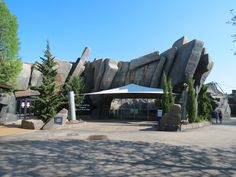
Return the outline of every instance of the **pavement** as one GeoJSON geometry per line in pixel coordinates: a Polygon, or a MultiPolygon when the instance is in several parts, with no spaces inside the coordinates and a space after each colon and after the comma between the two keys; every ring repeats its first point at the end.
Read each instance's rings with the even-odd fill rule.
{"type": "Polygon", "coordinates": [[[71,126],[64,130],[46,131],[36,131],[20,134],[0,137],[0,176],[102,176],[236,176],[236,119],[234,118],[220,125],[213,125],[181,132],[157,132],[154,122],[111,121],[90,122],[86,122],[71,126]],[[88,140],[90,136],[101,135],[106,136],[108,140],[88,140]]]}

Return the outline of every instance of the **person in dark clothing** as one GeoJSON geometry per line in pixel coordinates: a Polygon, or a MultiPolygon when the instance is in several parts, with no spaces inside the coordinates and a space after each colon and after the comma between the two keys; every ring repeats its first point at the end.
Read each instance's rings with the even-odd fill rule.
{"type": "Polygon", "coordinates": [[[220,109],[219,114],[219,119],[221,125],[222,123],[222,116],[223,118],[222,113],[220,109]]]}
{"type": "Polygon", "coordinates": [[[218,110],[217,112],[216,110],[212,112],[212,118],[216,118],[215,119],[216,122],[214,123],[218,124],[219,117],[218,110]]]}

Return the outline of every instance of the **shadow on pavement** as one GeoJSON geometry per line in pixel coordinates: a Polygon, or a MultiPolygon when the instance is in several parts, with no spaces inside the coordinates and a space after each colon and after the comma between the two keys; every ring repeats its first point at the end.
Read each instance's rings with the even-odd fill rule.
{"type": "Polygon", "coordinates": [[[8,175],[11,176],[187,176],[233,176],[236,172],[236,148],[227,149],[203,149],[185,146],[176,146],[157,143],[152,144],[141,142],[115,141],[96,141],[66,140],[27,141],[12,141],[0,142],[0,176],[8,175]]]}

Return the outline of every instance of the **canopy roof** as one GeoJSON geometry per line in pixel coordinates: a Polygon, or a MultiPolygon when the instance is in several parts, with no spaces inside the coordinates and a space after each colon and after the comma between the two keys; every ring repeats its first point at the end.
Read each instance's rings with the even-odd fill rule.
{"type": "Polygon", "coordinates": [[[134,84],[128,84],[128,85],[112,89],[105,90],[97,92],[87,93],[81,95],[86,95],[103,95],[125,95],[123,94],[130,95],[142,95],[146,94],[151,95],[149,94],[156,95],[162,95],[163,93],[163,89],[158,88],[154,88],[146,87],[134,84]]]}

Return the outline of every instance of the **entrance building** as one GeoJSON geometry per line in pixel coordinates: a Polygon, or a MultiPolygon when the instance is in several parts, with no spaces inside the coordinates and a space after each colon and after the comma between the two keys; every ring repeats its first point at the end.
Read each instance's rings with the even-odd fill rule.
{"type": "Polygon", "coordinates": [[[160,104],[162,97],[163,93],[163,89],[146,87],[134,84],[128,84],[128,85],[121,87],[102,91],[98,92],[86,93],[82,95],[86,96],[90,96],[91,100],[100,100],[94,105],[98,107],[94,111],[93,116],[97,118],[102,118],[102,119],[114,117],[123,119],[150,120],[156,120],[158,111],[158,109],[161,109],[160,104]],[[118,109],[112,109],[115,107],[112,105],[116,100],[120,100],[118,104],[118,109]],[[130,105],[126,104],[129,99],[134,101],[130,105]],[[143,102],[143,104],[133,104],[136,103],[139,101],[143,102]]]}

